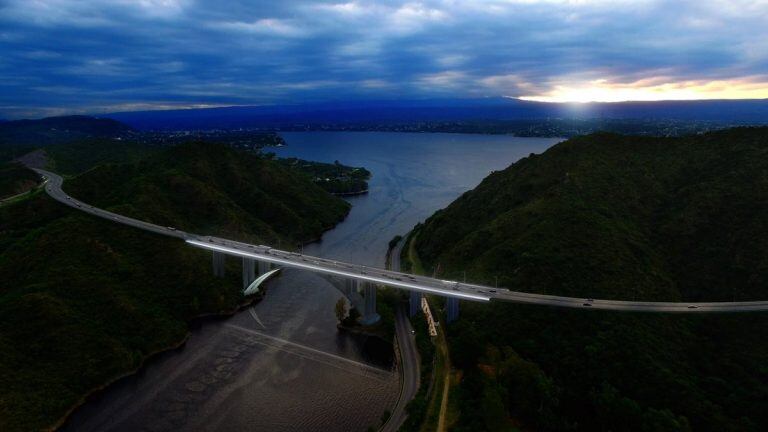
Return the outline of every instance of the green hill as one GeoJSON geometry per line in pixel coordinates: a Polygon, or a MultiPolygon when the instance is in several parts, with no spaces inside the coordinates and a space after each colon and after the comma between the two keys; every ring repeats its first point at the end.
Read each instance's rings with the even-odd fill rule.
{"type": "MultiPolygon", "coordinates": [[[[40,194],[0,209],[0,356],[0,431],[26,431],[50,428],[90,391],[138,367],[151,353],[176,345],[184,339],[188,321],[199,314],[230,311],[241,301],[238,260],[229,260],[228,278],[215,280],[210,271],[210,253],[189,247],[179,240],[158,236],[89,216],[40,194]]],[[[64,183],[68,192],[87,202],[146,219],[202,233],[266,242],[280,240],[285,248],[320,235],[322,231],[342,219],[348,210],[348,204],[324,192],[302,176],[275,164],[225,146],[197,143],[161,150],[136,163],[99,166],[64,183]]]]}
{"type": "Polygon", "coordinates": [[[59,117],[52,117],[36,120],[25,120],[9,121],[0,123],[0,146],[15,145],[28,145],[36,147],[62,143],[72,140],[93,137],[118,137],[129,135],[133,131],[130,127],[117,121],[110,119],[85,116],[63,116],[59,117]]]}
{"type": "Polygon", "coordinates": [[[114,209],[118,212],[165,226],[171,226],[201,234],[214,234],[230,238],[271,243],[284,242],[290,249],[300,241],[305,242],[319,238],[322,232],[342,220],[349,209],[349,203],[331,196],[296,171],[282,167],[278,163],[223,145],[197,142],[184,144],[169,148],[135,164],[103,164],[64,184],[66,192],[97,207],[114,209]]]}
{"type": "Polygon", "coordinates": [[[77,175],[98,165],[107,163],[120,164],[135,164],[157,152],[161,151],[163,147],[146,145],[134,142],[101,138],[86,138],[70,141],[64,144],[48,146],[44,148],[48,158],[47,168],[61,175],[77,175]]]}
{"type": "Polygon", "coordinates": [[[39,176],[34,172],[17,163],[0,163],[0,199],[22,193],[27,191],[39,183],[39,176]]]}
{"type": "Polygon", "coordinates": [[[136,138],[135,132],[128,126],[115,120],[98,118],[87,116],[64,116],[32,120],[23,120],[0,122],[0,162],[6,162],[40,148],[46,148],[50,154],[54,155],[58,163],[53,168],[64,174],[75,174],[99,161],[117,161],[138,160],[134,156],[151,151],[151,147],[126,143],[136,138]]]}
{"type": "MultiPolygon", "coordinates": [[[[506,287],[523,291],[599,298],[691,301],[768,299],[768,128],[743,128],[684,138],[642,138],[600,134],[572,139],[490,175],[482,183],[418,227],[415,248],[425,268],[449,279],[460,279],[465,269],[468,280],[506,287]]],[[[768,426],[764,403],[768,398],[768,345],[763,341],[768,325],[767,314],[690,317],[574,311],[494,303],[490,305],[463,304],[462,319],[448,329],[453,359],[465,372],[457,393],[462,409],[456,430],[508,430],[515,424],[531,430],[765,430],[768,426]]]]}

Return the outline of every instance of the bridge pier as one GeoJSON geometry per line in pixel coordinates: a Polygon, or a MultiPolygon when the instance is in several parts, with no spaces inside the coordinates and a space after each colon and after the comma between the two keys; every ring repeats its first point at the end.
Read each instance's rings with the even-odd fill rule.
{"type": "Polygon", "coordinates": [[[420,291],[411,290],[409,298],[409,317],[413,317],[418,313],[421,308],[421,299],[422,295],[420,291]]]}
{"type": "Polygon", "coordinates": [[[360,322],[364,325],[370,325],[374,324],[380,320],[380,316],[376,311],[376,287],[372,284],[367,282],[357,281],[358,287],[362,286],[363,290],[364,306],[364,310],[360,322]]]}
{"type": "Polygon", "coordinates": [[[458,298],[452,297],[447,297],[446,300],[446,319],[447,323],[451,323],[458,319],[459,313],[459,302],[458,298]]]}
{"type": "Polygon", "coordinates": [[[343,281],[343,285],[341,289],[341,291],[345,296],[351,300],[353,291],[354,291],[356,287],[355,280],[351,279],[344,279],[343,281]]]}
{"type": "Polygon", "coordinates": [[[260,276],[266,273],[270,270],[270,263],[268,262],[262,261],[258,261],[258,275],[260,276]]]}
{"type": "Polygon", "coordinates": [[[252,258],[244,257],[242,258],[243,270],[243,289],[246,289],[256,278],[256,261],[252,258]]]}
{"type": "Polygon", "coordinates": [[[212,263],[213,273],[215,277],[221,278],[225,277],[225,254],[217,251],[212,251],[212,263]]]}

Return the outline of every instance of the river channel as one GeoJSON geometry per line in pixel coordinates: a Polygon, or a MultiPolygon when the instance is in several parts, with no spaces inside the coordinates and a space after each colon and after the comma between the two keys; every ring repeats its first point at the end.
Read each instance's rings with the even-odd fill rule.
{"type": "MultiPolygon", "coordinates": [[[[61,430],[82,431],[311,431],[361,431],[380,424],[380,416],[395,405],[399,389],[399,376],[389,357],[371,349],[371,340],[337,332],[333,306],[341,295],[332,281],[318,275],[298,270],[287,270],[268,284],[268,293],[263,301],[227,319],[208,321],[194,329],[186,345],[157,357],[134,375],[112,385],[77,410],[61,430]]],[[[346,220],[324,235],[320,242],[305,246],[304,253],[366,265],[383,266],[388,242],[478,184],[491,171],[498,170],[531,153],[540,153],[561,139],[476,135],[357,132],[300,132],[282,134],[288,145],[274,150],[279,155],[365,167],[373,173],[368,194],[346,198],[354,206],[346,220]]]]}

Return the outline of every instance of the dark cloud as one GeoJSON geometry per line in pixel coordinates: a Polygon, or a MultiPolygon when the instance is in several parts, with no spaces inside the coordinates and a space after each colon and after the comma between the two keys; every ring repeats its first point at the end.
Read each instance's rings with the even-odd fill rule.
{"type": "Polygon", "coordinates": [[[598,80],[611,86],[676,85],[706,86],[708,82],[749,83],[758,90],[768,79],[768,5],[763,1],[493,0],[481,2],[472,0],[386,1],[285,1],[279,2],[176,0],[0,0],[0,117],[32,116],[63,112],[96,112],[138,108],[294,102],[334,99],[449,96],[454,97],[545,95],[559,87],[583,86],[598,80]]]}

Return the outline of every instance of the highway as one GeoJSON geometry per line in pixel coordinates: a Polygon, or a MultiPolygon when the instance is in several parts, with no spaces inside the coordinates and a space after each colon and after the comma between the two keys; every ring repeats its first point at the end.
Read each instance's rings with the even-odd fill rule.
{"type": "Polygon", "coordinates": [[[472,301],[486,302],[491,300],[527,304],[595,310],[605,310],[635,312],[678,313],[747,312],[768,311],[768,301],[724,302],[704,302],[700,303],[678,302],[644,302],[580,298],[528,293],[505,289],[438,279],[325,259],[277,249],[262,245],[253,245],[220,238],[183,232],[172,227],[164,227],[124,216],[91,206],[67,195],[62,189],[63,179],[57,174],[40,169],[31,168],[44,177],[46,192],[53,198],[66,205],[99,217],[147,231],[184,240],[190,245],[235,256],[248,257],[282,266],[304,269],[316,272],[376,283],[398,288],[472,301]]]}
{"type": "MultiPolygon", "coordinates": [[[[400,305],[396,310],[395,321],[395,329],[400,358],[401,381],[402,385],[398,401],[390,417],[380,430],[380,432],[395,432],[399,430],[407,418],[406,406],[415,396],[418,391],[420,383],[420,363],[413,330],[404,306],[400,305]]],[[[400,255],[405,239],[401,239],[397,246],[390,251],[390,269],[400,270],[400,255]]]]}

